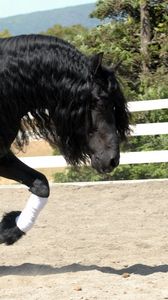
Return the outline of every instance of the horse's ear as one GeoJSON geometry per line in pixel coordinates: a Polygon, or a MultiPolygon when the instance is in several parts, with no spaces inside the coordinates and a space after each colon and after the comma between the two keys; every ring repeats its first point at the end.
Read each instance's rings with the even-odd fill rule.
{"type": "Polygon", "coordinates": [[[103,55],[105,53],[101,52],[99,53],[94,55],[90,58],[91,64],[91,70],[94,76],[96,74],[98,70],[102,63],[103,55]]]}

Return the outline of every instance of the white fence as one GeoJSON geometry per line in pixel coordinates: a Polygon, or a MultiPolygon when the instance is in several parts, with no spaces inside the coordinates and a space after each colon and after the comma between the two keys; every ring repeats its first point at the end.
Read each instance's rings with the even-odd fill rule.
{"type": "MultiPolygon", "coordinates": [[[[135,152],[121,153],[120,164],[134,164],[160,162],[168,162],[168,150],[161,150],[159,151],[149,151],[135,152]]],[[[37,157],[25,157],[20,159],[28,165],[33,168],[51,168],[66,167],[67,165],[65,159],[61,156],[41,156],[37,157]]],[[[156,123],[138,124],[131,126],[132,131],[131,136],[149,135],[168,134],[168,122],[164,122],[160,123],[156,123]]],[[[168,109],[168,99],[162,99],[158,100],[154,100],[140,101],[129,102],[128,107],[131,112],[148,111],[153,110],[168,109]]]]}

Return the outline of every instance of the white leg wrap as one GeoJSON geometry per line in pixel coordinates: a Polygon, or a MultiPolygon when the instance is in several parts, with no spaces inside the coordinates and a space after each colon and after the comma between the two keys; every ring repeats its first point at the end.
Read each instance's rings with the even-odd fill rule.
{"type": "Polygon", "coordinates": [[[29,198],[25,207],[21,213],[16,219],[16,224],[19,229],[25,233],[31,229],[35,222],[40,212],[43,208],[47,202],[48,198],[45,198],[39,197],[33,194],[31,194],[30,198],[29,198]]]}

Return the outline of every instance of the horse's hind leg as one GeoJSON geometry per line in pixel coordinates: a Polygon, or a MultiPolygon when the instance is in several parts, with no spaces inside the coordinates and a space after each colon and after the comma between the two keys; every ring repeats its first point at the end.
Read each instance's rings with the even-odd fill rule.
{"type": "Polygon", "coordinates": [[[47,179],[44,175],[29,167],[23,163],[10,151],[8,154],[0,158],[0,176],[14,180],[27,185],[32,193],[28,201],[26,206],[22,212],[18,211],[7,213],[3,218],[0,224],[0,243],[5,243],[8,245],[12,244],[22,237],[33,225],[39,213],[46,203],[49,195],[49,187],[47,179]]]}

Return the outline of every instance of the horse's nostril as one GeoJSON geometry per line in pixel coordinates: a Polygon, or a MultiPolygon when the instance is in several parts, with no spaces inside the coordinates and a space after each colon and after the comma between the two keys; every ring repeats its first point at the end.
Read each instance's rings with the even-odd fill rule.
{"type": "Polygon", "coordinates": [[[119,162],[118,158],[112,158],[110,162],[110,165],[113,167],[117,167],[119,163],[119,162]]]}

